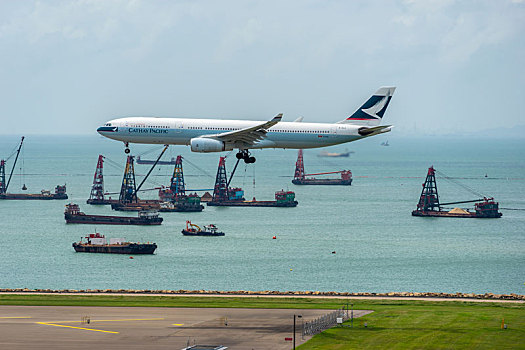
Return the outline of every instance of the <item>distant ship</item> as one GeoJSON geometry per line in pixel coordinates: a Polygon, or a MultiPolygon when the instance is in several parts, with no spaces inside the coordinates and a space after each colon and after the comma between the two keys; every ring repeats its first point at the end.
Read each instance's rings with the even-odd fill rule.
{"type": "Polygon", "coordinates": [[[381,143],[381,146],[389,146],[388,140],[386,141],[381,143]]]}
{"type": "MultiPolygon", "coordinates": [[[[137,156],[136,163],[141,164],[155,164],[155,160],[144,160],[139,156],[137,156]]],[[[171,160],[167,161],[160,161],[160,159],[157,163],[157,165],[175,165],[176,163],[176,159],[172,157],[171,160]]]]}
{"type": "Polygon", "coordinates": [[[331,152],[323,151],[318,154],[318,157],[349,157],[351,153],[355,153],[354,151],[350,151],[346,150],[346,152],[340,153],[335,152],[331,152]]]}

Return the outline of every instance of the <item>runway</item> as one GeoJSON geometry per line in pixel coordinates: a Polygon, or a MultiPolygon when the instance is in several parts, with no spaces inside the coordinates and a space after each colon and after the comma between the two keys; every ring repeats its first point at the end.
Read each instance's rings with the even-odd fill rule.
{"type": "MultiPolygon", "coordinates": [[[[230,349],[292,349],[292,342],[284,338],[293,338],[293,314],[303,316],[296,319],[296,346],[308,340],[301,337],[301,323],[323,315],[334,310],[261,309],[193,308],[100,307],[39,306],[0,306],[0,348],[11,349],[91,349],[95,348],[128,349],[182,349],[188,345],[198,344],[219,345],[226,346],[230,349]]],[[[359,317],[372,311],[354,310],[354,317],[359,317]]]]}

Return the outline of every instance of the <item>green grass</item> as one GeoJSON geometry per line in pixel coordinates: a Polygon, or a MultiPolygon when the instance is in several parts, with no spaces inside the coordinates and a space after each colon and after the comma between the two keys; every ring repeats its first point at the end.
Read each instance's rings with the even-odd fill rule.
{"type": "MultiPolygon", "coordinates": [[[[354,308],[375,310],[374,312],[361,318],[354,320],[354,328],[344,327],[336,327],[317,335],[298,349],[304,350],[317,349],[463,349],[525,349],[525,306],[520,304],[473,303],[461,302],[415,302],[405,301],[399,302],[387,301],[371,304],[367,301],[359,301],[354,303],[354,308]],[[501,330],[501,322],[503,318],[508,326],[506,330],[501,330]],[[369,325],[364,327],[365,322],[369,325]]],[[[349,326],[349,321],[344,324],[349,326]]]]}
{"type": "MultiPolygon", "coordinates": [[[[375,310],[370,314],[354,320],[354,327],[333,328],[316,336],[298,349],[304,350],[313,349],[525,349],[525,304],[505,303],[480,303],[453,301],[363,300],[352,300],[355,309],[375,310]],[[508,325],[508,330],[500,330],[502,317],[508,325]],[[364,321],[369,325],[364,328],[364,321]]],[[[335,309],[342,306],[344,300],[313,298],[308,299],[252,297],[248,298],[226,297],[142,296],[96,295],[83,296],[79,295],[0,295],[0,305],[104,306],[151,307],[270,308],[311,309],[335,309]]]]}

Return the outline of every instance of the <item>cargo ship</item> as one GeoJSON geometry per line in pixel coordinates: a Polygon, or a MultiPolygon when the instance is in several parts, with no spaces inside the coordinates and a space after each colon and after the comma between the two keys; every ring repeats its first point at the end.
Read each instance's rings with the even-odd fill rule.
{"type": "Polygon", "coordinates": [[[252,201],[247,201],[243,198],[240,200],[233,199],[223,200],[215,199],[207,203],[208,206],[228,206],[235,207],[239,206],[248,207],[295,207],[299,204],[295,199],[295,193],[292,191],[277,191],[275,194],[275,201],[256,201],[254,197],[252,201]]]}
{"type": "Polygon", "coordinates": [[[104,235],[97,233],[86,235],[86,242],[83,242],[82,239],[78,242],[73,243],[72,245],[76,252],[99,253],[126,254],[153,254],[157,247],[156,243],[142,243],[128,242],[122,238],[110,238],[108,243],[104,235]]]}
{"type": "Polygon", "coordinates": [[[126,225],[160,225],[164,219],[158,216],[158,212],[148,211],[139,211],[137,217],[115,216],[93,215],[89,215],[82,212],[77,204],[70,203],[66,205],[66,208],[64,212],[66,223],[87,224],[126,225]]]}
{"type": "Polygon", "coordinates": [[[176,159],[172,157],[171,160],[167,161],[163,161],[159,160],[157,161],[153,160],[149,160],[141,159],[141,157],[139,156],[137,156],[136,162],[137,164],[141,164],[154,165],[152,164],[159,165],[175,165],[176,163],[176,159]]]}
{"type": "Polygon", "coordinates": [[[0,199],[13,200],[61,200],[68,199],[68,195],[66,193],[66,185],[63,186],[57,185],[53,194],[48,190],[41,190],[41,194],[35,194],[13,193],[0,193],[0,199]]]}
{"type": "Polygon", "coordinates": [[[186,221],[186,228],[181,231],[183,235],[188,236],[225,236],[224,232],[219,232],[215,224],[206,225],[204,226],[204,230],[203,230],[197,225],[190,222],[192,221],[186,221]]]}
{"type": "MultiPolygon", "coordinates": [[[[429,217],[445,217],[468,218],[499,218],[503,215],[499,211],[499,203],[495,202],[493,198],[484,197],[480,199],[460,201],[444,203],[440,203],[437,188],[435,174],[437,171],[431,166],[428,170],[426,179],[423,185],[423,187],[416,210],[412,210],[412,216],[429,217]],[[459,208],[454,208],[449,211],[444,210],[443,206],[448,205],[464,203],[471,203],[475,201],[475,211],[472,212],[467,209],[459,208]]],[[[448,179],[446,175],[444,179],[448,179]]]]}

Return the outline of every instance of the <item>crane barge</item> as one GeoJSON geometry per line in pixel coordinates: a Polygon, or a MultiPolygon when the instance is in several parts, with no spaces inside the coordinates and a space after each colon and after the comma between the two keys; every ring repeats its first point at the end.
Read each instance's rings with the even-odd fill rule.
{"type": "Polygon", "coordinates": [[[303,158],[303,151],[301,148],[298,152],[298,155],[294,177],[292,183],[296,185],[351,185],[352,181],[352,174],[350,170],[345,170],[329,172],[325,172],[310,174],[305,174],[303,158]],[[341,178],[312,178],[312,176],[328,175],[329,174],[340,174],[341,178]]]}
{"type": "MultiPolygon", "coordinates": [[[[42,190],[40,194],[12,193],[7,193],[13,174],[13,173],[21,151],[25,137],[22,136],[20,143],[16,151],[16,156],[8,179],[6,183],[5,167],[6,169],[6,160],[0,160],[0,199],[5,200],[45,200],[64,199],[68,199],[66,192],[66,185],[56,185],[54,194],[47,190],[42,190]]],[[[23,190],[27,189],[24,183],[23,190]]]]}
{"type": "Polygon", "coordinates": [[[428,170],[427,174],[416,210],[412,211],[412,216],[433,217],[447,217],[470,218],[499,218],[503,215],[498,211],[499,207],[499,203],[495,202],[493,197],[484,197],[481,199],[468,200],[442,203],[440,203],[435,176],[436,171],[432,165],[428,170]],[[472,212],[467,209],[455,208],[449,211],[444,210],[443,206],[455,204],[463,204],[466,203],[475,203],[475,211],[472,212]]]}

